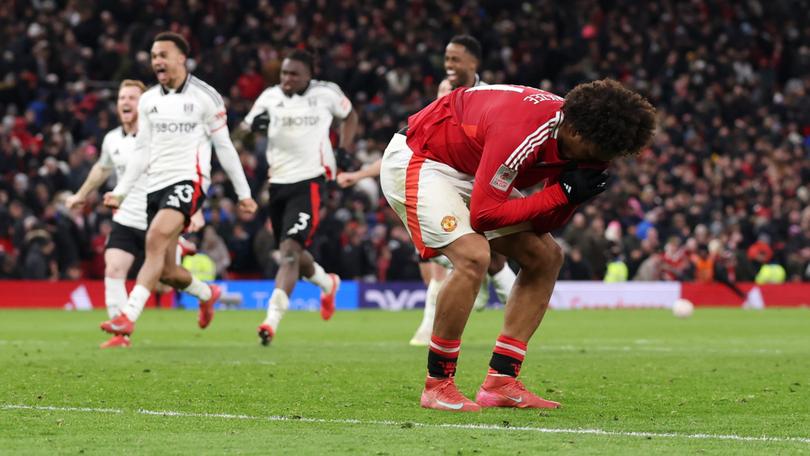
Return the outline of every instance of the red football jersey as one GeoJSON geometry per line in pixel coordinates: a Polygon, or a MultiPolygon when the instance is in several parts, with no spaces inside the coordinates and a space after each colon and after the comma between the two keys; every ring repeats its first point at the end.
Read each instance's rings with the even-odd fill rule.
{"type": "Polygon", "coordinates": [[[488,85],[469,88],[460,88],[437,100],[408,119],[407,143],[416,155],[446,164],[461,172],[474,176],[473,192],[470,204],[471,224],[478,231],[490,230],[531,220],[539,231],[550,231],[563,225],[577,207],[570,205],[558,184],[554,184],[562,170],[574,163],[559,158],[557,147],[557,134],[563,119],[562,107],[564,99],[554,94],[530,87],[511,85],[488,85]],[[514,187],[523,188],[537,184],[545,179],[549,179],[544,190],[528,197],[510,200],[508,197],[514,187]]]}

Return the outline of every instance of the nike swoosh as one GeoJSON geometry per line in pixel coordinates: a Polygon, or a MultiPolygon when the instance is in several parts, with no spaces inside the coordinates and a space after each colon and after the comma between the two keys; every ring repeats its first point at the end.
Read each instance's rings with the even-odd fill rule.
{"type": "Polygon", "coordinates": [[[504,396],[507,398],[511,400],[517,404],[521,403],[523,400],[523,398],[521,397],[516,398],[508,396],[504,396]]]}
{"type": "Polygon", "coordinates": [[[110,327],[111,329],[116,331],[121,330],[125,328],[125,326],[114,324],[110,324],[110,327]]]}
{"type": "Polygon", "coordinates": [[[462,403],[458,403],[454,404],[452,403],[448,403],[438,400],[436,400],[437,404],[454,410],[458,410],[462,408],[464,404],[462,403]]]}

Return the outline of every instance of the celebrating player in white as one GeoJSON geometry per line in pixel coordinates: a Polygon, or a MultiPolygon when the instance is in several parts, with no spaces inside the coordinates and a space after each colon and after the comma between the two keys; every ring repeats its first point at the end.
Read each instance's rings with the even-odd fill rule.
{"type": "Polygon", "coordinates": [[[130,335],[151,292],[160,281],[201,298],[198,326],[205,329],[213,317],[213,306],[221,292],[217,286],[204,284],[174,262],[177,239],[193,214],[201,207],[210,181],[211,151],[213,145],[220,163],[231,180],[239,198],[239,209],[250,214],[257,209],[235,150],[229,136],[224,103],[217,91],[188,73],[185,65],[190,48],[182,35],[164,31],[155,37],[151,51],[152,65],[159,83],[142,95],[138,104],[138,132],[135,151],[122,179],[115,188],[104,196],[104,204],[117,209],[132,190],[141,175],[147,171],[147,209],[146,258],[121,315],[103,323],[102,329],[115,335],[130,335]]]}
{"type": "MultiPolygon", "coordinates": [[[[146,230],[147,226],[146,201],[147,178],[144,173],[136,182],[130,195],[113,215],[113,226],[105,247],[105,302],[110,318],[114,318],[120,314],[127,300],[125,284],[126,277],[136,258],[144,254],[146,230]]],[[[103,139],[99,161],[94,165],[83,184],[76,194],[69,197],[66,202],[68,208],[79,207],[84,204],[88,194],[101,186],[114,170],[118,181],[123,177],[126,167],[135,150],[135,139],[137,132],[137,107],[141,94],[147,89],[141,81],[133,80],[124,80],[120,85],[117,101],[117,113],[121,125],[107,133],[103,139]]],[[[131,341],[128,335],[115,335],[100,345],[101,348],[130,347],[131,341]]],[[[193,218],[192,226],[200,227],[205,223],[199,210],[193,218]]]]}
{"type": "Polygon", "coordinates": [[[302,50],[295,50],[282,61],[280,84],[264,90],[242,123],[244,128],[265,132],[268,136],[267,159],[269,167],[270,201],[268,210],[274,232],[279,240],[282,260],[275,282],[275,288],[268,302],[267,317],[258,329],[262,345],[268,345],[277,331],[278,325],[289,304],[289,298],[300,276],[321,288],[321,317],[327,321],[334,312],[336,295],[340,282],[338,275],[327,273],[305,249],[310,243],[318,225],[321,195],[325,179],[332,179],[336,173],[335,158],[329,138],[330,126],[335,118],[342,120],[339,153],[351,147],[357,128],[358,120],[351,103],[336,84],[312,79],[314,63],[312,55],[302,50]]]}

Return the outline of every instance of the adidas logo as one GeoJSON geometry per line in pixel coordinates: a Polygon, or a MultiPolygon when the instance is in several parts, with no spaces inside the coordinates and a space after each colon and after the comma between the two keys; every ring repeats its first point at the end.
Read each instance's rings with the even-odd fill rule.
{"type": "Polygon", "coordinates": [[[150,114],[154,113],[158,113],[157,107],[156,106],[152,106],[154,107],[149,111],[150,114]]]}
{"type": "Polygon", "coordinates": [[[278,107],[284,107],[284,105],[283,101],[281,101],[275,106],[278,107]]]}
{"type": "Polygon", "coordinates": [[[563,183],[563,185],[565,189],[566,193],[570,193],[572,189],[572,188],[569,184],[565,183],[563,183]]]}

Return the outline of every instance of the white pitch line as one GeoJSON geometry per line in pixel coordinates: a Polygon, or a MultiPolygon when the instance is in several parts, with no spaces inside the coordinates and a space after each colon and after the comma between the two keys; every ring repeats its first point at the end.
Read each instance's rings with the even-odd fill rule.
{"type": "MultiPolygon", "coordinates": [[[[379,426],[432,428],[519,432],[529,432],[553,434],[571,434],[622,437],[673,438],[778,443],[795,443],[810,444],[810,437],[743,436],[732,434],[705,434],[663,433],[640,431],[613,431],[598,429],[576,428],[551,428],[520,426],[504,426],[489,424],[464,424],[401,422],[384,420],[336,419],[311,418],[292,416],[256,416],[240,414],[214,413],[199,413],[178,411],[138,409],[135,413],[151,416],[198,418],[216,418],[225,419],[328,424],[373,425],[379,426]]],[[[54,411],[107,413],[122,414],[123,410],[117,409],[74,407],[39,406],[3,404],[0,409],[19,410],[54,411]]]]}
{"type": "Polygon", "coordinates": [[[42,406],[17,405],[13,404],[3,404],[0,408],[5,409],[35,410],[44,411],[59,411],[82,412],[109,413],[120,414],[124,411],[120,409],[102,408],[72,407],[42,406]]]}

